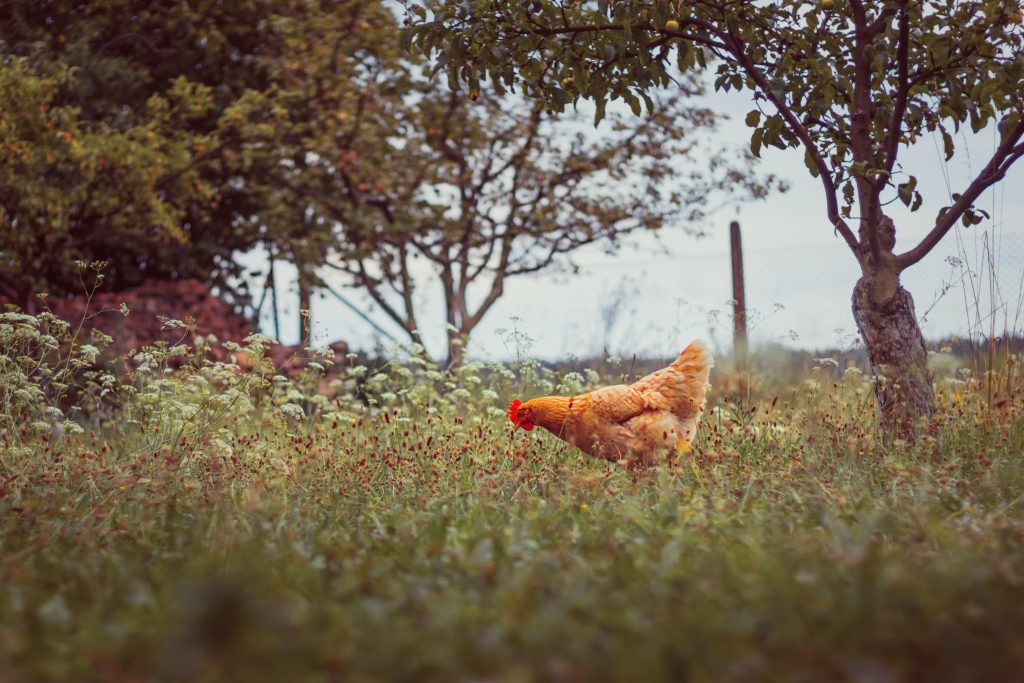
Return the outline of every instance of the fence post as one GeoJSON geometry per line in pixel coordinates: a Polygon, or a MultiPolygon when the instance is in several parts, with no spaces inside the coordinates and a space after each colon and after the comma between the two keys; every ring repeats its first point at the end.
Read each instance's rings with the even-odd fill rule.
{"type": "Polygon", "coordinates": [[[747,324],[745,298],[743,259],[741,242],[740,225],[736,220],[730,223],[730,245],[732,269],[732,280],[734,313],[733,317],[734,325],[734,353],[737,369],[742,372],[746,369],[748,353],[747,324]]]}

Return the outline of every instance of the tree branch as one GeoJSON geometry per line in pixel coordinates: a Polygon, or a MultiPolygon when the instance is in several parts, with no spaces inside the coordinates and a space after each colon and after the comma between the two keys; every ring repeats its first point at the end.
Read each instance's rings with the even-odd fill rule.
{"type": "Polygon", "coordinates": [[[897,266],[902,270],[920,261],[936,246],[982,193],[986,189],[1001,180],[1012,165],[1024,155],[1024,144],[1019,144],[1024,134],[1024,120],[1022,120],[997,148],[991,159],[971,183],[965,192],[957,198],[953,205],[940,214],[933,229],[925,236],[917,246],[897,257],[897,266]]]}
{"type": "Polygon", "coordinates": [[[380,292],[378,288],[378,282],[367,273],[363,262],[359,261],[355,270],[330,264],[335,268],[351,274],[356,278],[371,297],[384,313],[400,326],[413,342],[421,343],[418,332],[414,324],[401,316],[398,312],[386,299],[380,292]]]}
{"type": "MultiPolygon", "coordinates": [[[[897,46],[897,76],[898,84],[886,144],[885,170],[891,175],[898,153],[898,146],[901,136],[903,119],[908,101],[910,85],[908,74],[909,30],[909,18],[906,11],[906,1],[901,5],[899,20],[899,34],[897,46]]],[[[881,184],[876,191],[876,199],[880,195],[882,188],[881,184]]]]}
{"type": "Polygon", "coordinates": [[[856,257],[860,260],[860,250],[858,242],[852,231],[840,215],[835,186],[830,169],[818,151],[807,129],[803,126],[798,118],[773,91],[764,75],[754,64],[752,60],[741,48],[738,40],[731,52],[740,65],[785,120],[805,148],[817,170],[825,194],[828,217],[836,232],[840,234],[856,257]]]}

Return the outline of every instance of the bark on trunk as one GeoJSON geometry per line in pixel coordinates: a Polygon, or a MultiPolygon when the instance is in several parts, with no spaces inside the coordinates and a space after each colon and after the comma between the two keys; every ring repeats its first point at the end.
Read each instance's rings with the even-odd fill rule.
{"type": "Polygon", "coordinates": [[[467,335],[461,335],[457,333],[450,333],[448,339],[448,356],[446,364],[447,369],[456,369],[462,366],[465,361],[465,350],[464,346],[467,335]]]}
{"type": "Polygon", "coordinates": [[[873,374],[876,379],[875,390],[883,432],[892,437],[913,441],[931,418],[934,396],[930,372],[927,366],[927,350],[916,316],[913,300],[909,292],[896,282],[894,294],[881,301],[871,295],[877,284],[867,277],[862,277],[855,287],[852,300],[853,314],[868,352],[873,374]]]}
{"type": "Polygon", "coordinates": [[[300,344],[312,345],[313,331],[313,321],[311,313],[311,307],[312,293],[310,288],[300,279],[299,286],[299,302],[300,308],[299,321],[299,336],[300,344]],[[303,316],[303,310],[309,313],[303,316]]]}

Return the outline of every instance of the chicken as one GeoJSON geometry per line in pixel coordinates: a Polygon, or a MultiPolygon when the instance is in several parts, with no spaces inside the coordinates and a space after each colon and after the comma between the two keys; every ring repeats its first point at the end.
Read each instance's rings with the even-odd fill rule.
{"type": "Polygon", "coordinates": [[[713,366],[713,358],[703,341],[697,340],[686,347],[671,365],[648,375],[630,385],[614,385],[577,396],[551,396],[535,398],[523,403],[517,399],[509,405],[509,417],[515,426],[530,432],[537,424],[586,453],[615,462],[624,462],[630,466],[655,464],[670,452],[682,453],[688,451],[704,408],[710,370],[713,366]]]}

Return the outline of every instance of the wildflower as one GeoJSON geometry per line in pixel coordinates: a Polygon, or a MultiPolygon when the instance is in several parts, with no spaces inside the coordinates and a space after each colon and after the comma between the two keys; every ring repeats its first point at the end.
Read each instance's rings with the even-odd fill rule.
{"type": "Polygon", "coordinates": [[[257,349],[261,350],[268,346],[278,345],[278,341],[273,337],[261,334],[252,334],[243,339],[243,342],[248,345],[252,349],[257,349]]]}
{"type": "Polygon", "coordinates": [[[301,420],[305,418],[305,414],[302,407],[300,405],[293,403],[286,403],[279,408],[286,417],[297,420],[301,420]]]}
{"type": "Polygon", "coordinates": [[[98,348],[91,344],[82,345],[79,350],[84,360],[88,363],[94,363],[98,357],[100,352],[98,348]]]}
{"type": "Polygon", "coordinates": [[[158,316],[158,319],[161,324],[161,329],[183,329],[187,326],[182,320],[171,319],[164,316],[158,316]]]}

